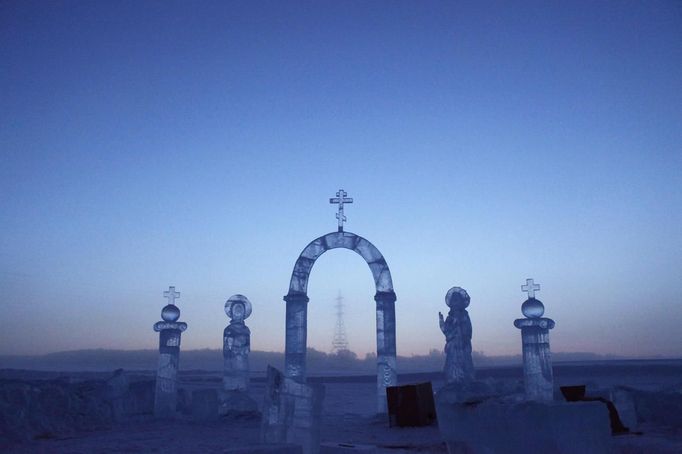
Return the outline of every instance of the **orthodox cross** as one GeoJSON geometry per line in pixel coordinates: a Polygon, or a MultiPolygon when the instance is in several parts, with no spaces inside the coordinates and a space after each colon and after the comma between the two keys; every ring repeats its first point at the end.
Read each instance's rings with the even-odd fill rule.
{"type": "Polygon", "coordinates": [[[336,198],[330,198],[329,200],[331,204],[338,204],[338,211],[336,217],[338,220],[338,232],[343,232],[343,224],[347,219],[344,214],[344,203],[353,203],[353,198],[347,198],[347,193],[341,188],[336,194],[336,198]]]}
{"type": "Polygon", "coordinates": [[[174,286],[169,286],[169,287],[168,291],[163,291],[163,296],[168,299],[168,303],[171,305],[175,305],[175,300],[176,298],[180,298],[180,292],[176,292],[174,286]]]}
{"type": "Polygon", "coordinates": [[[526,284],[521,286],[521,290],[528,293],[528,297],[531,298],[535,298],[535,291],[539,291],[540,289],[540,285],[534,283],[534,279],[530,278],[532,279],[526,279],[526,284]]]}

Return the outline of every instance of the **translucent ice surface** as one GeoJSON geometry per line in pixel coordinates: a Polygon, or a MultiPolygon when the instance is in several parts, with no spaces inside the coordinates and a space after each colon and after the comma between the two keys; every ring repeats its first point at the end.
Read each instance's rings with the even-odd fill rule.
{"type": "Polygon", "coordinates": [[[165,306],[162,310],[161,316],[164,321],[169,322],[173,322],[177,321],[180,315],[180,311],[178,307],[174,305],[168,304],[170,305],[165,306]]]}
{"type": "Polygon", "coordinates": [[[180,293],[175,291],[175,287],[171,286],[168,291],[164,291],[163,296],[168,299],[169,304],[164,307],[161,312],[162,320],[154,324],[154,330],[159,333],[159,359],[156,380],[154,411],[156,418],[173,418],[176,412],[177,390],[177,373],[178,369],[181,338],[181,334],[187,327],[186,323],[177,321],[180,315],[180,309],[174,305],[175,300],[180,297],[180,293]]]}
{"type": "Polygon", "coordinates": [[[526,279],[526,285],[522,286],[522,290],[529,293],[529,297],[522,305],[522,312],[527,318],[514,320],[515,327],[521,329],[525,388],[527,398],[532,400],[551,401],[553,397],[553,375],[549,339],[549,331],[556,325],[553,320],[541,317],[544,313],[544,305],[538,300],[534,298],[534,292],[540,288],[539,284],[534,284],[533,279],[526,279]]]}
{"type": "Polygon", "coordinates": [[[544,306],[541,301],[534,298],[527,299],[522,305],[522,311],[523,315],[529,318],[537,318],[541,317],[544,313],[544,306]]]}
{"type": "Polygon", "coordinates": [[[306,376],[307,309],[308,300],[307,287],[309,277],[315,262],[322,254],[331,249],[342,248],[351,250],[363,257],[372,272],[376,289],[375,299],[376,303],[377,369],[378,412],[386,412],[385,387],[397,385],[396,360],[395,319],[395,306],[396,296],[394,292],[390,270],[383,256],[375,246],[364,238],[349,232],[344,232],[340,230],[315,239],[304,248],[294,266],[288,292],[284,299],[287,303],[286,314],[285,375],[299,382],[305,382],[306,376]]]}
{"type": "Polygon", "coordinates": [[[472,327],[469,315],[465,308],[469,306],[470,300],[468,293],[460,287],[453,287],[447,293],[445,300],[450,309],[446,319],[439,312],[439,322],[440,328],[446,338],[445,352],[446,358],[444,370],[445,378],[447,383],[458,383],[463,384],[471,382],[474,378],[474,369],[472,357],[472,327]]]}
{"type": "Polygon", "coordinates": [[[329,201],[332,204],[338,204],[338,211],[336,214],[336,218],[338,221],[338,231],[343,233],[343,223],[347,220],[344,214],[344,203],[353,203],[353,199],[346,197],[347,193],[341,188],[336,194],[336,198],[330,198],[329,201]]]}
{"type": "Polygon", "coordinates": [[[225,305],[225,311],[231,321],[224,331],[223,342],[224,371],[223,380],[223,390],[228,391],[248,391],[249,383],[250,330],[243,321],[252,313],[252,305],[246,297],[238,294],[229,298],[225,305]]]}
{"type": "Polygon", "coordinates": [[[521,286],[521,290],[528,293],[528,297],[530,298],[534,298],[535,296],[535,291],[539,291],[540,289],[540,285],[534,283],[534,279],[530,278],[526,280],[526,284],[521,286]]]}

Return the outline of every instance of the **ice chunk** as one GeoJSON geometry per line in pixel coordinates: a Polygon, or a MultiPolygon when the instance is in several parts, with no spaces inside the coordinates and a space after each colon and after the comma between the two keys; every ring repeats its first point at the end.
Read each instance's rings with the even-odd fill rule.
{"type": "Polygon", "coordinates": [[[320,454],[348,454],[359,453],[368,454],[377,452],[376,447],[372,445],[351,443],[343,443],[327,442],[322,444],[320,454]]]}
{"type": "Polygon", "coordinates": [[[265,443],[293,443],[302,445],[304,454],[318,454],[320,449],[320,427],[322,404],[324,396],[324,387],[320,385],[308,385],[297,382],[290,378],[285,377],[281,372],[271,366],[268,366],[266,391],[262,415],[261,434],[261,440],[265,443]]]}
{"type": "Polygon", "coordinates": [[[658,424],[673,427],[682,428],[682,393],[671,391],[654,391],[632,390],[638,421],[658,424]]]}
{"type": "Polygon", "coordinates": [[[461,452],[489,452],[515,454],[524,454],[530,452],[548,452],[564,454],[593,454],[608,452],[611,435],[608,412],[605,406],[598,402],[577,402],[573,403],[528,401],[514,402],[507,402],[501,399],[488,399],[480,402],[458,403],[448,403],[438,392],[436,398],[439,429],[450,453],[461,452]]]}
{"type": "Polygon", "coordinates": [[[219,395],[220,406],[219,411],[219,415],[236,414],[243,414],[241,415],[256,414],[258,411],[258,406],[255,400],[249,396],[245,391],[222,391],[219,395]]]}
{"type": "Polygon", "coordinates": [[[610,394],[611,400],[617,411],[621,421],[625,426],[631,430],[636,430],[638,423],[634,397],[630,389],[625,387],[617,386],[612,389],[610,394]]]}

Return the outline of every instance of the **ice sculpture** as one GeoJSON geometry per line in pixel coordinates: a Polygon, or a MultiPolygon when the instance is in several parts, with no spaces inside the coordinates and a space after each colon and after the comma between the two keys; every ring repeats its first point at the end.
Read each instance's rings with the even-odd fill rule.
{"type": "Polygon", "coordinates": [[[307,287],[309,276],[315,262],[322,254],[331,249],[342,248],[352,250],[361,256],[367,263],[373,276],[375,284],[377,357],[377,408],[379,413],[386,412],[386,387],[397,385],[396,358],[396,330],[395,307],[396,295],[393,289],[391,274],[385,259],[376,247],[365,239],[352,233],[343,231],[344,216],[342,210],[343,203],[351,203],[352,199],[346,197],[347,193],[341,189],[337,193],[337,198],[330,198],[330,203],[339,203],[339,211],[337,217],[339,224],[338,232],[330,233],[314,240],[305,247],[296,261],[291,277],[288,293],[284,297],[286,309],[285,376],[304,384],[306,377],[307,315],[308,296],[307,287]]]}
{"type": "Polygon", "coordinates": [[[237,294],[230,297],[225,304],[225,312],[231,320],[229,324],[224,330],[223,341],[224,372],[223,381],[223,390],[228,391],[248,391],[249,383],[250,330],[243,321],[251,315],[252,305],[245,296],[237,294]]]}
{"type": "Polygon", "coordinates": [[[187,327],[186,323],[177,321],[180,315],[180,310],[175,304],[175,300],[180,297],[180,293],[175,291],[175,287],[170,286],[168,291],[163,292],[164,297],[168,298],[168,304],[162,310],[161,315],[163,320],[154,324],[154,331],[159,332],[159,350],[160,354],[157,372],[155,394],[154,413],[157,418],[173,418],[176,412],[177,392],[177,373],[179,361],[181,334],[187,327]]]}
{"type": "Polygon", "coordinates": [[[338,232],[343,232],[343,224],[347,219],[344,214],[344,203],[353,203],[353,199],[346,197],[347,193],[341,188],[336,194],[336,198],[330,198],[329,201],[332,204],[338,204],[338,211],[336,215],[338,222],[338,232]]]}
{"type": "Polygon", "coordinates": [[[474,380],[474,371],[471,340],[472,336],[472,325],[466,308],[470,305],[470,298],[466,290],[459,287],[452,287],[446,294],[445,300],[450,309],[447,317],[444,321],[443,315],[439,311],[439,320],[440,328],[446,338],[445,352],[446,358],[444,371],[446,383],[468,384],[474,380]]]}
{"type": "Polygon", "coordinates": [[[529,297],[522,305],[522,313],[526,318],[514,320],[514,326],[521,329],[522,340],[525,392],[527,398],[532,400],[549,401],[553,400],[553,375],[549,339],[549,330],[554,328],[555,322],[551,319],[541,317],[544,313],[544,306],[542,302],[535,298],[535,291],[540,290],[540,285],[534,283],[534,279],[527,279],[526,284],[521,287],[522,291],[528,292],[529,297]]]}
{"type": "Polygon", "coordinates": [[[316,260],[326,251],[336,248],[346,248],[359,254],[367,263],[374,277],[376,292],[374,299],[376,303],[377,375],[377,412],[386,413],[386,387],[397,385],[396,356],[396,330],[395,307],[396,295],[393,289],[390,271],[384,258],[374,245],[365,239],[350,232],[333,232],[316,239],[304,249],[294,265],[288,293],[284,298],[286,305],[285,375],[302,383],[306,381],[307,313],[307,307],[309,300],[307,293],[307,284],[311,270],[316,260]]]}

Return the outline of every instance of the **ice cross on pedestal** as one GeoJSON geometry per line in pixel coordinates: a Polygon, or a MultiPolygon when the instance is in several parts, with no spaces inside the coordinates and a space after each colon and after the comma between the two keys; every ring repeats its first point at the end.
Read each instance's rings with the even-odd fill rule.
{"type": "Polygon", "coordinates": [[[180,293],[175,291],[175,286],[170,286],[168,291],[163,292],[163,296],[168,299],[169,303],[162,310],[161,314],[162,320],[154,324],[154,331],[159,332],[159,360],[156,379],[154,409],[154,413],[157,418],[172,418],[176,416],[177,398],[177,376],[181,337],[181,333],[187,329],[187,323],[179,322],[180,310],[174,303],[176,298],[180,298],[180,293]]]}
{"type": "Polygon", "coordinates": [[[553,382],[553,374],[549,341],[549,331],[555,327],[555,322],[551,319],[542,317],[544,313],[544,306],[542,302],[534,297],[534,292],[541,287],[534,283],[533,279],[526,279],[526,285],[521,286],[522,291],[527,292],[529,297],[520,307],[525,318],[514,320],[514,326],[521,330],[525,389],[527,398],[533,400],[552,401],[554,389],[553,382]]]}
{"type": "Polygon", "coordinates": [[[526,284],[521,286],[521,290],[528,293],[528,297],[531,298],[535,298],[535,291],[539,291],[540,289],[540,285],[534,283],[534,279],[530,278],[531,279],[526,279],[526,284]]]}
{"type": "Polygon", "coordinates": [[[174,286],[169,286],[169,290],[163,292],[163,296],[168,299],[168,303],[172,305],[175,305],[175,299],[179,299],[180,297],[180,292],[176,292],[174,286]]]}
{"type": "Polygon", "coordinates": [[[353,198],[347,198],[347,193],[341,188],[336,194],[336,198],[330,198],[329,200],[331,204],[338,204],[338,211],[336,217],[338,220],[338,232],[343,232],[343,223],[347,220],[344,214],[344,203],[353,203],[353,198]]]}

